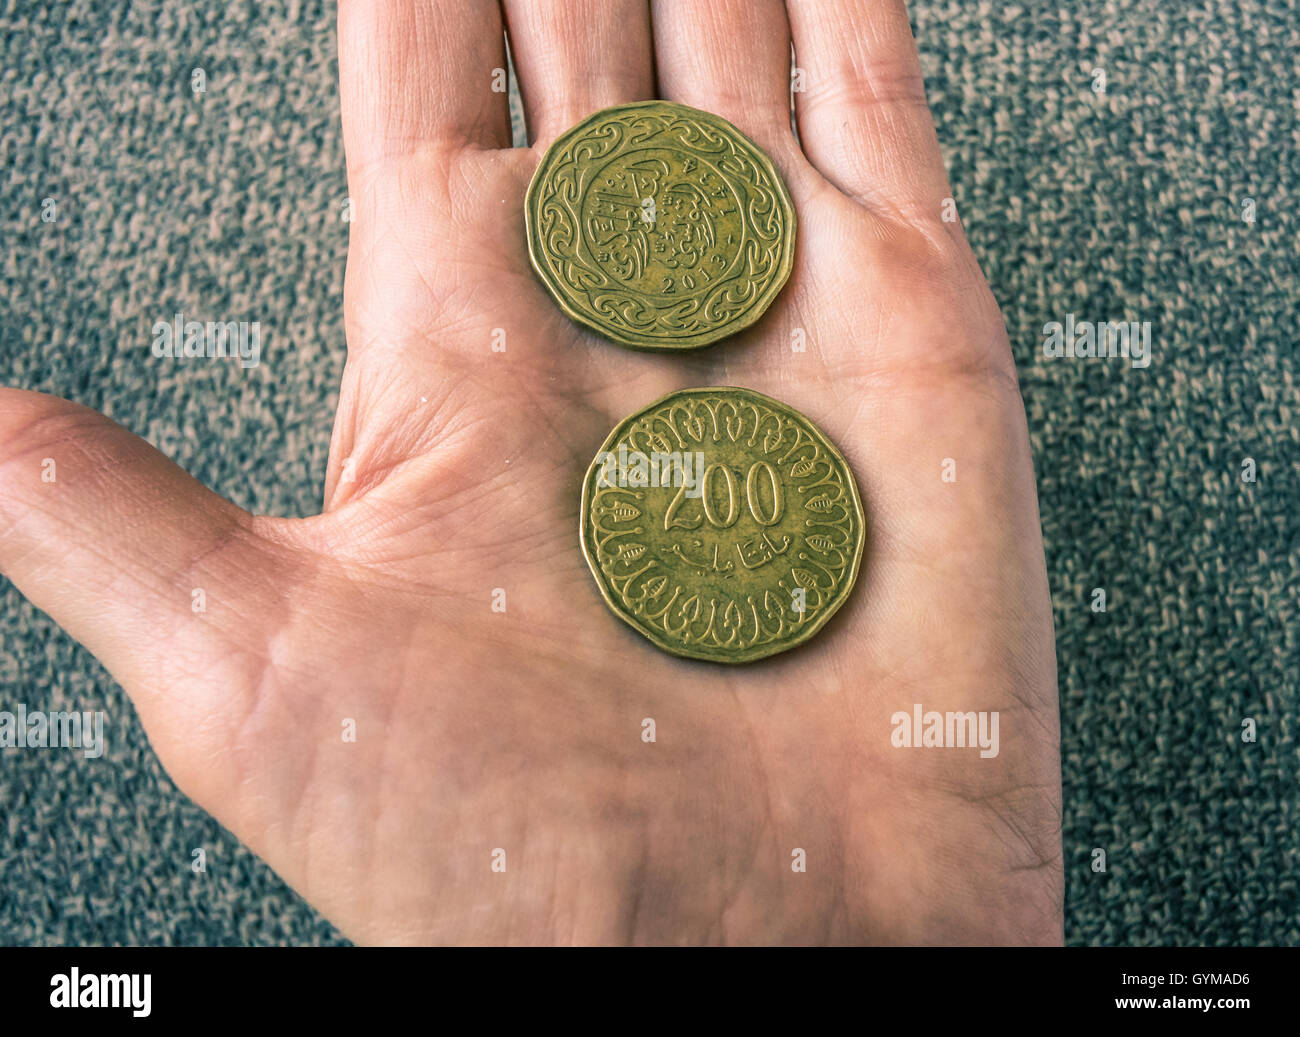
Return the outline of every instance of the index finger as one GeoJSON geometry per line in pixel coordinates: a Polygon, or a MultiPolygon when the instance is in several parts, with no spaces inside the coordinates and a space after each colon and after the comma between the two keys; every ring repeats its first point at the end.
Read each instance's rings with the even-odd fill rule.
{"type": "Polygon", "coordinates": [[[508,147],[511,141],[506,89],[504,32],[497,0],[461,0],[418,3],[413,0],[340,0],[338,22],[339,68],[344,141],[350,169],[379,158],[427,147],[508,147]]]}

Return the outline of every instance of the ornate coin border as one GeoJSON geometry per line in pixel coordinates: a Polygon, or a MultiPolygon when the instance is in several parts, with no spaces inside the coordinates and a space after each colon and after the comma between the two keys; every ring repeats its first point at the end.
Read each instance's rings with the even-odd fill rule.
{"type": "Polygon", "coordinates": [[[848,460],[816,423],[800,410],[755,390],[738,386],[708,386],[681,389],[666,394],[640,408],[619,422],[604,440],[583,477],[579,519],[579,535],[582,552],[604,601],[612,612],[641,636],[665,652],[681,658],[725,664],[742,664],[773,656],[802,646],[815,637],[849,598],[857,581],[867,538],[866,518],[856,480],[848,460]],[[656,632],[646,628],[620,606],[604,579],[594,547],[589,541],[587,527],[591,488],[600,464],[601,454],[611,450],[636,422],[671,399],[691,395],[723,394],[740,392],[780,411],[793,411],[805,422],[821,446],[842,465],[861,534],[841,592],[806,628],[797,642],[784,644],[765,644],[736,655],[704,654],[670,642],[656,632]]]}
{"type": "Polygon", "coordinates": [[[752,327],[767,311],[787,282],[793,269],[795,243],[797,235],[797,218],[788,187],[766,152],[736,126],[714,113],[669,101],[651,100],[606,107],[593,113],[560,135],[547,149],[533,174],[526,192],[524,210],[529,259],[534,272],[560,309],[574,322],[623,347],[641,351],[667,353],[705,347],[752,327]],[[562,150],[570,140],[610,113],[646,107],[670,107],[703,119],[719,131],[735,135],[752,149],[756,165],[772,178],[775,195],[788,221],[789,231],[785,238],[778,268],[779,273],[741,319],[716,329],[677,340],[671,344],[624,335],[595,321],[575,307],[558,285],[543,259],[538,227],[533,215],[533,204],[549,159],[556,150],[562,150]]]}

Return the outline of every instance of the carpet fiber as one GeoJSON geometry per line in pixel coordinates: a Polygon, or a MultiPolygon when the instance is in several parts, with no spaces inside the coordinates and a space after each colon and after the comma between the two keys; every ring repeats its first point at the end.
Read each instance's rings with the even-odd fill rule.
{"type": "MultiPolygon", "coordinates": [[[[1300,432],[1295,368],[1300,290],[1300,8],[1294,0],[995,3],[990,0],[917,0],[912,13],[958,210],[1005,313],[1027,401],[1058,637],[1063,741],[1067,940],[1074,944],[1300,943],[1300,742],[1300,432]],[[1151,322],[1150,366],[1115,359],[1045,358],[1044,324],[1073,320],[1151,322]],[[1247,717],[1259,738],[1242,741],[1247,717]]],[[[0,383],[57,393],[108,412],[238,504],[256,511],[300,516],[317,510],[344,351],[340,296],[347,241],[332,5],[316,1],[0,0],[0,383]],[[260,320],[263,363],[248,372],[231,363],[169,364],[150,355],[150,327],[179,311],[197,319],[260,320]],[[205,72],[206,93],[192,91],[192,69],[205,72]]],[[[214,821],[178,793],[157,763],[128,700],[92,657],[0,580],[0,708],[106,710],[108,754],[3,750],[0,763],[0,944],[276,944],[344,942],[339,935],[214,821]],[[206,872],[190,869],[194,849],[206,850],[206,872]]]]}

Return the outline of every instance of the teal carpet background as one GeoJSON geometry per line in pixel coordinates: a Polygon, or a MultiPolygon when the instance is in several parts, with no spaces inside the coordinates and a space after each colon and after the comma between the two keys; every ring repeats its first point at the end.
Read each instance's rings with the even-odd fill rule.
{"type": "MultiPolygon", "coordinates": [[[[990,0],[917,0],[912,13],[958,209],[1006,316],[1027,402],[1057,626],[1062,711],[1067,940],[1075,944],[1300,944],[1300,622],[1300,400],[1295,379],[1300,308],[1300,6],[1293,0],[995,3],[990,0]],[[1154,358],[1144,371],[1117,360],[1044,360],[1041,327],[1070,313],[1082,320],[1151,321],[1154,358]],[[1106,588],[1109,612],[1091,612],[1091,588],[1106,588]],[[1258,742],[1240,741],[1244,717],[1257,720],[1258,742]],[[1240,480],[1245,457],[1258,464],[1257,483],[1240,480]],[[1090,869],[1094,848],[1106,850],[1106,873],[1090,869]],[[1242,221],[1244,197],[1255,199],[1256,223],[1242,221]],[[1106,94],[1093,92],[1094,68],[1105,70],[1106,94]]],[[[58,393],[109,413],[246,509],[299,516],[317,510],[344,351],[341,304],[346,232],[332,4],[309,0],[229,0],[219,3],[0,0],[0,383],[58,393]],[[247,373],[230,363],[156,361],[149,352],[151,322],[178,311],[205,319],[261,321],[263,365],[247,373]],[[189,89],[192,68],[206,70],[208,91],[197,99],[189,89]],[[57,202],[57,223],[40,220],[45,197],[57,202]]],[[[69,751],[0,752],[0,944],[282,944],[345,942],[262,864],[175,789],[157,763],[127,699],[95,661],[0,579],[0,708],[106,710],[110,752],[96,762],[69,751]],[[206,848],[207,873],[190,871],[193,848],[206,848]]]]}

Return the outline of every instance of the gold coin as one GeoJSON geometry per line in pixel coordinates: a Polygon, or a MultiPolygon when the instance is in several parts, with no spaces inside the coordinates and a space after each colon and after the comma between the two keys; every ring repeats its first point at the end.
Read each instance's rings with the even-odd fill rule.
{"type": "Polygon", "coordinates": [[[663,101],[650,101],[599,110],[557,138],[543,158],[528,188],[525,209],[530,258],[534,269],[568,317],[626,347],[651,350],[679,350],[705,346],[754,324],[787,281],[793,262],[796,220],[788,191],[768,157],[730,123],[710,113],[663,101]]]}
{"type": "Polygon", "coordinates": [[[583,479],[580,543],[604,599],[615,614],[667,653],[727,663],[747,662],[790,649],[811,639],[847,599],[856,579],[865,542],[865,517],[854,479],[845,457],[810,420],[792,408],[752,390],[730,387],[692,388],[670,394],[623,420],[608,436],[583,479]]]}

